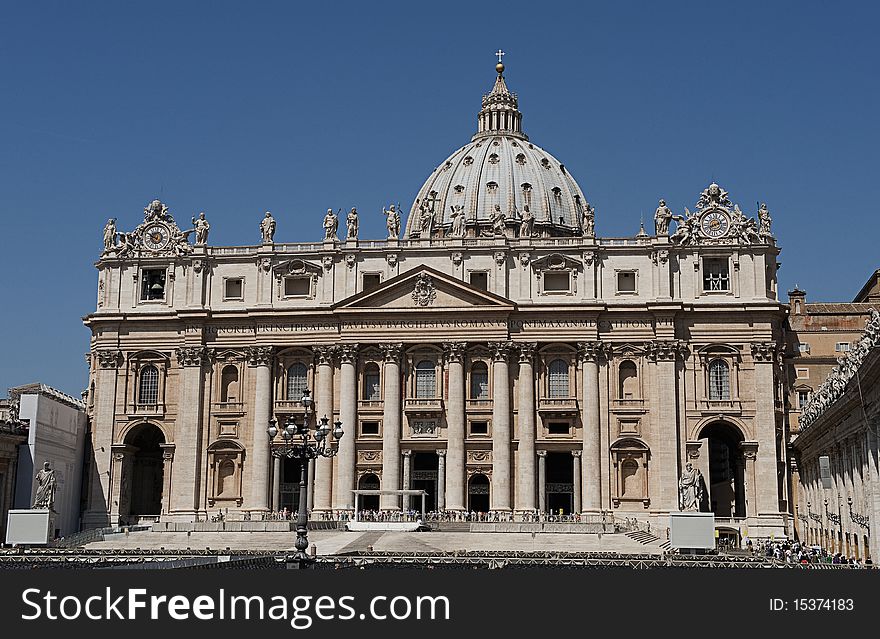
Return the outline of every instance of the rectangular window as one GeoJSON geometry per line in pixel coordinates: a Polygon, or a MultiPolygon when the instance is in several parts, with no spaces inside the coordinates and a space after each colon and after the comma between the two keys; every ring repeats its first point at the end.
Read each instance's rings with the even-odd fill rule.
{"type": "Polygon", "coordinates": [[[381,282],[381,278],[379,273],[364,273],[362,277],[362,291],[367,292],[379,288],[381,282]]]}
{"type": "Polygon", "coordinates": [[[797,368],[796,371],[796,377],[799,379],[809,379],[809,369],[807,368],[797,368]]]}
{"type": "Polygon", "coordinates": [[[835,346],[835,352],[847,352],[851,350],[851,343],[847,342],[838,342],[835,346]]]}
{"type": "Polygon", "coordinates": [[[810,390],[798,390],[798,406],[801,410],[806,406],[810,399],[812,394],[810,390]]]}
{"type": "Polygon", "coordinates": [[[166,269],[143,269],[141,275],[142,280],[141,297],[141,301],[159,301],[165,299],[166,269]]]}
{"type": "Polygon", "coordinates": [[[377,368],[374,370],[369,370],[364,373],[364,399],[368,401],[378,401],[381,399],[380,382],[380,374],[377,368]]]}
{"type": "Polygon", "coordinates": [[[288,277],[284,279],[284,297],[308,297],[311,292],[311,277],[288,277]]]}
{"type": "Polygon", "coordinates": [[[469,273],[469,283],[474,287],[483,290],[488,291],[488,273],[483,271],[473,271],[469,273]]]}
{"type": "Polygon", "coordinates": [[[703,262],[704,292],[726,292],[730,290],[729,271],[729,261],[725,258],[706,258],[703,262]]]}
{"type": "Polygon", "coordinates": [[[224,299],[227,300],[239,300],[243,299],[243,278],[229,278],[225,280],[224,299]]]}
{"type": "Polygon", "coordinates": [[[361,423],[361,435],[366,436],[379,436],[379,421],[365,421],[361,423]]]}
{"type": "Polygon", "coordinates": [[[631,294],[636,293],[636,271],[622,271],[617,273],[617,293],[631,294]]]}
{"type": "Polygon", "coordinates": [[[548,435],[568,435],[569,433],[570,427],[569,423],[565,422],[550,422],[548,425],[548,435]]]}
{"type": "Polygon", "coordinates": [[[567,272],[545,272],[543,275],[543,289],[545,293],[568,293],[570,290],[570,274],[567,272]]]}
{"type": "Polygon", "coordinates": [[[470,435],[488,435],[488,421],[471,421],[470,424],[470,435]]]}

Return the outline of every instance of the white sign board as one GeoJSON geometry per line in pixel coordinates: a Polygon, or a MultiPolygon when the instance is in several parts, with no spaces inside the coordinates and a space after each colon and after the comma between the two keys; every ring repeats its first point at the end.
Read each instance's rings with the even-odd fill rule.
{"type": "Polygon", "coordinates": [[[54,513],[48,510],[22,509],[18,510],[10,510],[8,514],[6,537],[6,544],[46,545],[53,538],[54,530],[54,513]]]}
{"type": "Polygon", "coordinates": [[[716,544],[715,533],[715,518],[713,513],[693,512],[670,512],[670,547],[680,549],[714,549],[716,544]]]}

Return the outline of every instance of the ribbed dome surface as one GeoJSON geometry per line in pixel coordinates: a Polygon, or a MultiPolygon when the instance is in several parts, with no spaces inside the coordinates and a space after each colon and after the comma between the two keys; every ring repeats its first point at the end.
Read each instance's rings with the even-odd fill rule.
{"type": "Polygon", "coordinates": [[[420,237],[425,231],[433,236],[450,234],[453,224],[453,210],[460,210],[464,217],[467,236],[478,236],[490,228],[497,205],[509,221],[520,219],[527,206],[534,219],[534,233],[545,236],[581,235],[582,217],[587,201],[581,189],[563,165],[556,158],[528,140],[521,130],[522,116],[518,109],[517,95],[508,91],[503,75],[499,74],[492,91],[483,97],[482,108],[478,116],[478,131],[470,143],[457,150],[432,173],[421,188],[411,208],[405,231],[406,238],[420,237]],[[426,216],[425,209],[433,212],[426,216]]]}

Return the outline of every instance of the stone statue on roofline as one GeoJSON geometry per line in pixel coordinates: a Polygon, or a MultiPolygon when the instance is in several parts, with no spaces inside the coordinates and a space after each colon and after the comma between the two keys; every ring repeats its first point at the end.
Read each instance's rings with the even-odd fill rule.
{"type": "Polygon", "coordinates": [[[387,210],[383,207],[382,211],[386,218],[386,227],[388,231],[388,239],[399,239],[401,220],[400,222],[399,205],[397,207],[392,203],[387,210]]]}
{"type": "Polygon", "coordinates": [[[201,212],[198,218],[194,217],[192,219],[192,223],[194,224],[195,236],[195,244],[198,246],[203,246],[207,244],[208,236],[210,225],[207,220],[204,212],[201,212]]]}
{"type": "Polygon", "coordinates": [[[668,236],[670,223],[673,218],[673,213],[666,204],[665,200],[661,199],[658,207],[655,212],[654,218],[655,228],[655,235],[660,236],[668,236]]]}
{"type": "Polygon", "coordinates": [[[346,223],[346,240],[356,240],[358,236],[359,226],[358,213],[356,207],[352,207],[347,216],[346,223]]]}
{"type": "Polygon", "coordinates": [[[266,211],[265,215],[260,224],[260,230],[262,242],[264,244],[272,244],[274,241],[274,235],[276,228],[276,224],[275,220],[269,211],[266,211]]]}
{"type": "Polygon", "coordinates": [[[116,239],[117,235],[116,224],[116,218],[110,218],[104,228],[103,237],[103,241],[104,247],[103,252],[106,253],[112,251],[116,248],[116,239]]]}
{"type": "Polygon", "coordinates": [[[450,237],[457,238],[463,238],[466,233],[465,219],[463,207],[460,205],[451,205],[451,213],[450,215],[452,222],[450,233],[450,237]]]}
{"type": "Polygon", "coordinates": [[[520,225],[520,232],[519,234],[520,238],[531,238],[533,233],[534,223],[534,217],[530,210],[529,205],[525,205],[522,213],[520,225]]]}
{"type": "Polygon", "coordinates": [[[323,227],[325,232],[324,241],[333,241],[338,240],[337,232],[338,228],[338,216],[330,209],[328,209],[323,222],[323,227]]]}

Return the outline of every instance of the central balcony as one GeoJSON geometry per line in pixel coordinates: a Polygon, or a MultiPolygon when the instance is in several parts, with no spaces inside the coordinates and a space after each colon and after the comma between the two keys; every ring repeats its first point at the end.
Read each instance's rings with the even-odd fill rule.
{"type": "Polygon", "coordinates": [[[414,414],[431,415],[443,413],[443,405],[442,398],[436,397],[434,398],[406,398],[404,401],[404,411],[408,414],[414,414]]]}
{"type": "Polygon", "coordinates": [[[578,404],[576,398],[572,397],[549,398],[543,397],[539,399],[538,408],[538,412],[543,415],[568,416],[574,416],[578,414],[578,404]]]}

